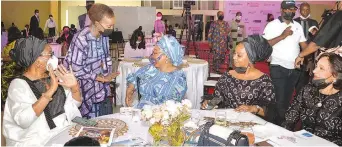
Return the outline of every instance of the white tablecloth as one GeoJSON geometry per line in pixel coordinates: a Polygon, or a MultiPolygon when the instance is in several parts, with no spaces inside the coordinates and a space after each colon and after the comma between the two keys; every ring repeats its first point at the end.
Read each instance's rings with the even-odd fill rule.
{"type": "MultiPolygon", "coordinates": [[[[204,92],[204,80],[205,82],[208,76],[208,64],[205,60],[203,64],[197,64],[189,63],[189,67],[183,69],[185,72],[187,80],[187,85],[188,89],[185,98],[189,99],[192,103],[195,106],[192,108],[199,109],[200,107],[201,97],[203,96],[204,92]]],[[[129,62],[121,61],[118,66],[118,70],[120,74],[116,79],[116,84],[117,82],[118,86],[116,90],[117,98],[117,105],[125,105],[126,89],[127,82],[126,79],[128,75],[128,74],[136,72],[140,67],[133,67],[134,62],[129,62]]]]}
{"type": "Polygon", "coordinates": [[[52,50],[54,53],[54,54],[57,58],[61,57],[62,51],[61,52],[62,48],[62,45],[57,43],[51,43],[49,44],[52,49],[52,50]]]}
{"type": "MultiPolygon", "coordinates": [[[[262,125],[256,125],[252,127],[254,134],[256,137],[255,143],[259,142],[264,141],[271,137],[285,134],[292,133],[292,132],[271,123],[265,122],[260,118],[250,113],[238,113],[231,109],[227,109],[226,112],[227,116],[227,120],[232,119],[243,121],[250,121],[258,123],[262,123],[262,125]]],[[[117,114],[107,115],[98,118],[117,118],[127,123],[129,129],[127,133],[113,140],[115,142],[124,140],[135,137],[140,137],[146,141],[150,142],[154,141],[148,132],[149,126],[145,125],[145,123],[141,122],[133,122],[131,116],[126,116],[116,113],[117,114]]],[[[63,131],[59,134],[50,140],[45,146],[59,146],[63,145],[73,137],[68,134],[70,126],[63,131]]],[[[215,112],[219,110],[206,111],[208,110],[193,110],[192,113],[199,113],[203,119],[203,117],[215,117],[215,112]]],[[[204,121],[201,121],[201,125],[205,123],[204,121]]]]}
{"type": "Polygon", "coordinates": [[[128,41],[125,45],[124,52],[124,58],[142,57],[148,57],[152,54],[154,47],[155,46],[151,43],[146,43],[145,49],[132,49],[129,42],[128,41]]]}

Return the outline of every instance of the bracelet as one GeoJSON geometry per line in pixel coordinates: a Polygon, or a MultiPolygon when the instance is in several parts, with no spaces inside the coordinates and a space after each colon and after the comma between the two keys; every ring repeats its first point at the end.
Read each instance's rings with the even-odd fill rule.
{"type": "Polygon", "coordinates": [[[304,58],[305,57],[301,57],[300,55],[297,56],[300,58],[304,58]]]}
{"type": "Polygon", "coordinates": [[[50,98],[45,95],[47,94],[43,93],[42,93],[41,97],[42,97],[49,100],[49,101],[53,101],[52,100],[51,96],[50,98]]]}

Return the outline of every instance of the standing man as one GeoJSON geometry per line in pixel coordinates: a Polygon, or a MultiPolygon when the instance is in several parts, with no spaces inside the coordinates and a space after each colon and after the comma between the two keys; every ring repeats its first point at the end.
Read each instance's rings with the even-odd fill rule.
{"type": "Polygon", "coordinates": [[[28,34],[36,37],[38,33],[39,23],[40,22],[39,15],[39,10],[36,9],[34,12],[34,15],[31,17],[30,22],[30,26],[29,33],[31,34],[28,34]]]}
{"type": "Polygon", "coordinates": [[[208,21],[207,22],[205,28],[205,40],[208,40],[208,35],[211,24],[214,20],[214,16],[210,16],[210,20],[208,21]]]}
{"type": "Polygon", "coordinates": [[[47,36],[51,37],[56,36],[56,24],[54,20],[53,21],[53,17],[50,13],[49,18],[49,20],[48,18],[45,24],[44,31],[44,33],[47,27],[49,30],[49,35],[47,36]]]}
{"type": "Polygon", "coordinates": [[[209,30],[208,37],[209,47],[214,54],[213,60],[214,66],[213,68],[216,73],[220,73],[219,68],[224,61],[225,59],[225,55],[227,48],[228,35],[230,31],[228,22],[224,21],[224,14],[222,11],[218,11],[217,15],[219,20],[213,21],[209,30]]]}
{"type": "Polygon", "coordinates": [[[235,51],[235,47],[245,38],[246,38],[245,24],[241,21],[242,17],[242,13],[241,12],[237,12],[236,15],[235,20],[232,21],[230,25],[231,29],[230,37],[232,41],[232,45],[230,51],[231,51],[229,57],[229,67],[232,68],[233,66],[233,58],[235,51]]]}
{"type": "Polygon", "coordinates": [[[91,7],[95,2],[94,0],[86,0],[86,7],[87,13],[83,14],[78,17],[79,25],[78,30],[82,30],[85,27],[90,25],[91,23],[88,13],[88,11],[89,11],[91,7]]]}
{"type": "MultiPolygon", "coordinates": [[[[293,19],[297,22],[302,26],[304,34],[307,40],[307,43],[310,43],[313,38],[313,36],[309,31],[310,28],[314,27],[318,28],[318,22],[315,20],[310,18],[310,5],[306,2],[305,2],[300,5],[300,12],[301,16],[297,18],[293,19]]],[[[304,63],[301,67],[300,76],[297,84],[296,85],[296,92],[298,92],[307,84],[308,84],[312,71],[314,68],[314,53],[313,53],[304,58],[304,63]]]]}
{"type": "Polygon", "coordinates": [[[302,26],[297,22],[292,20],[297,9],[294,0],[284,1],[281,4],[281,16],[273,21],[269,22],[264,30],[264,35],[263,37],[267,39],[273,48],[273,52],[271,56],[270,72],[272,81],[275,88],[277,114],[273,114],[276,118],[276,124],[280,125],[284,121],[285,113],[289,106],[300,72],[294,67],[295,60],[298,55],[300,51],[300,47],[307,48],[306,39],[303,32],[302,26]]]}

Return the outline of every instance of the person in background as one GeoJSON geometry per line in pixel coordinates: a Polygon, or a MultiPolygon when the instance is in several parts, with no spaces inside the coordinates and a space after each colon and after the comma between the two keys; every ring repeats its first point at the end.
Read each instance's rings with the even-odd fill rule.
{"type": "Polygon", "coordinates": [[[30,20],[30,24],[29,35],[31,35],[37,37],[39,25],[40,20],[39,17],[39,10],[36,9],[34,12],[34,14],[31,18],[30,20]]]}
{"type": "Polygon", "coordinates": [[[214,20],[214,16],[210,16],[209,22],[208,20],[205,27],[205,37],[207,41],[208,39],[208,35],[211,24],[214,20]]]}
{"type": "Polygon", "coordinates": [[[72,35],[76,34],[77,32],[77,30],[74,24],[71,24],[70,33],[72,35]]]}
{"type": "Polygon", "coordinates": [[[57,26],[54,20],[53,21],[53,17],[50,13],[49,18],[49,20],[48,18],[45,24],[44,31],[44,33],[47,27],[49,32],[48,35],[50,37],[52,37],[56,36],[56,32],[57,32],[56,28],[57,26]]]}
{"type": "Polygon", "coordinates": [[[56,42],[60,44],[63,44],[62,49],[62,56],[65,56],[69,48],[69,46],[73,38],[73,33],[72,35],[68,26],[64,26],[63,28],[63,32],[62,32],[60,37],[58,38],[56,42]]]}
{"type": "Polygon", "coordinates": [[[130,58],[143,57],[143,49],[147,48],[146,47],[145,44],[146,44],[144,36],[144,34],[138,29],[134,31],[129,41],[125,44],[124,53],[124,58],[130,58]],[[132,51],[133,50],[135,51],[132,51]]]}
{"type": "Polygon", "coordinates": [[[39,27],[37,30],[37,33],[35,37],[41,39],[41,40],[45,39],[44,33],[42,28],[39,27]]]}
{"type": "Polygon", "coordinates": [[[10,61],[10,57],[9,54],[12,49],[13,49],[17,39],[24,37],[21,34],[20,30],[16,27],[10,27],[8,30],[8,42],[6,46],[5,46],[1,55],[1,59],[2,57],[4,61],[10,61]]]}
{"type": "Polygon", "coordinates": [[[112,73],[112,61],[109,52],[109,39],[108,35],[111,35],[114,28],[115,20],[114,13],[112,9],[106,5],[102,4],[95,4],[88,10],[89,17],[91,21],[90,25],[77,32],[71,42],[66,56],[64,62],[64,66],[67,67],[71,66],[80,85],[82,94],[82,99],[83,101],[80,109],[83,117],[88,118],[92,118],[113,113],[112,102],[108,96],[110,95],[110,83],[119,73],[112,73]]]}
{"type": "Polygon", "coordinates": [[[166,19],[164,20],[165,28],[165,32],[169,31],[168,30],[168,22],[167,24],[168,20],[166,19]]]}
{"type": "Polygon", "coordinates": [[[234,55],[234,64],[236,68],[227,72],[225,72],[219,80],[215,87],[214,98],[211,100],[205,100],[202,104],[202,109],[208,109],[208,102],[212,106],[216,106],[220,109],[234,108],[238,111],[245,111],[249,112],[265,117],[267,121],[273,121],[275,115],[270,115],[273,110],[275,102],[275,94],[274,87],[269,76],[259,70],[255,68],[255,63],[265,61],[272,53],[272,48],[269,44],[266,39],[261,36],[257,35],[252,35],[245,39],[237,45],[235,54],[234,55]]]}
{"type": "Polygon", "coordinates": [[[203,22],[204,21],[200,20],[197,27],[197,33],[196,40],[198,41],[202,41],[203,35],[203,22]]]}
{"type": "Polygon", "coordinates": [[[177,22],[175,25],[175,29],[179,29],[180,26],[177,22]]]}
{"type": "Polygon", "coordinates": [[[314,76],[311,82],[303,87],[298,93],[294,99],[290,107],[286,112],[285,116],[285,120],[282,125],[285,128],[291,131],[295,131],[295,127],[298,122],[301,122],[302,128],[322,138],[332,142],[342,147],[342,134],[341,130],[342,126],[342,80],[342,57],[337,54],[333,53],[323,53],[318,59],[317,65],[313,71],[314,76]]]}
{"type": "Polygon", "coordinates": [[[211,24],[208,35],[209,48],[213,51],[214,55],[213,60],[214,66],[213,68],[216,73],[220,73],[222,71],[219,71],[220,66],[222,65],[225,59],[225,55],[227,50],[228,34],[229,34],[230,30],[228,22],[224,21],[224,14],[222,11],[218,11],[217,13],[218,19],[211,24]]]}
{"type": "Polygon", "coordinates": [[[12,81],[8,89],[8,97],[6,101],[3,122],[3,134],[6,139],[6,146],[44,146],[48,141],[67,127],[72,124],[72,120],[77,116],[81,116],[78,108],[82,102],[79,86],[73,72],[67,70],[62,66],[58,66],[58,59],[54,56],[51,48],[46,41],[31,36],[31,37],[18,39],[15,46],[11,51],[10,55],[13,61],[15,61],[17,65],[26,69],[24,73],[12,81]]]}
{"type": "Polygon", "coordinates": [[[91,22],[89,18],[89,14],[88,13],[90,9],[95,2],[94,0],[86,0],[86,7],[87,13],[83,14],[79,16],[78,17],[78,25],[79,25],[78,29],[81,30],[87,26],[88,26],[92,23],[91,22]]]}
{"type": "Polygon", "coordinates": [[[295,86],[298,80],[300,72],[294,65],[296,57],[297,57],[300,51],[300,47],[307,48],[306,39],[303,32],[302,26],[297,22],[292,20],[297,10],[297,8],[294,0],[288,0],[281,3],[281,16],[267,24],[266,28],[264,29],[264,33],[263,37],[267,39],[272,46],[273,50],[271,57],[270,72],[271,78],[275,89],[277,108],[277,120],[276,124],[280,126],[284,119],[285,113],[289,106],[294,94],[295,86]]]}
{"type": "Polygon", "coordinates": [[[269,13],[267,15],[267,21],[266,19],[267,23],[267,24],[272,21],[274,20],[274,18],[273,14],[269,13]]]}
{"type": "Polygon", "coordinates": [[[29,25],[27,24],[26,23],[25,27],[21,32],[23,37],[27,38],[29,35],[29,25]]]}
{"type": "Polygon", "coordinates": [[[13,27],[17,27],[16,26],[13,21],[11,26],[13,27]]]}
{"type": "Polygon", "coordinates": [[[167,28],[169,28],[167,34],[169,34],[176,38],[176,31],[174,30],[172,25],[168,25],[170,26],[167,28]]]}
{"type": "MultiPolygon", "coordinates": [[[[304,2],[300,5],[300,17],[293,19],[297,22],[302,26],[304,33],[305,38],[308,40],[305,42],[310,43],[312,39],[313,41],[313,36],[310,32],[309,29],[313,27],[316,27],[318,30],[318,22],[315,20],[310,18],[310,6],[308,3],[304,2]]],[[[300,68],[300,74],[299,79],[296,85],[296,91],[300,91],[302,87],[309,83],[312,72],[314,68],[314,53],[311,54],[305,57],[304,62],[304,63],[300,68]]],[[[303,50],[303,48],[300,49],[303,50]]]]}
{"type": "Polygon", "coordinates": [[[166,32],[165,25],[162,20],[162,13],[160,12],[159,11],[156,15],[156,19],[154,25],[154,33],[166,34],[164,33],[166,32]]]}
{"type": "Polygon", "coordinates": [[[158,105],[163,103],[168,100],[174,100],[179,102],[183,99],[185,95],[187,90],[187,86],[186,77],[184,72],[179,66],[183,63],[182,61],[184,54],[184,50],[178,42],[173,36],[168,35],[164,35],[157,43],[150,57],[151,64],[145,66],[141,68],[136,72],[128,75],[127,80],[126,101],[126,105],[130,107],[134,106],[139,109],[141,109],[146,105],[158,105]],[[134,100],[135,99],[133,96],[134,91],[138,91],[142,98],[138,101],[134,100]]]}
{"type": "Polygon", "coordinates": [[[241,12],[237,12],[235,18],[230,24],[231,29],[230,36],[231,40],[229,41],[231,42],[230,49],[229,60],[230,58],[229,66],[232,70],[233,66],[233,57],[236,45],[243,40],[246,36],[246,32],[245,25],[243,21],[241,21],[242,19],[242,14],[241,12]]]}
{"type": "Polygon", "coordinates": [[[3,22],[1,22],[1,33],[6,31],[5,26],[3,22]]]}

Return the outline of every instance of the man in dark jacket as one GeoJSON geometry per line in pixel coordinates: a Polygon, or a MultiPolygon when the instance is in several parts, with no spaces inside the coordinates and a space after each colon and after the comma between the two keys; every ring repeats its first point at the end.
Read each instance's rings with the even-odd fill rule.
{"type": "MultiPolygon", "coordinates": [[[[314,35],[308,31],[310,30],[314,27],[318,28],[318,22],[315,20],[310,18],[310,5],[307,3],[305,2],[300,5],[300,12],[301,16],[297,18],[293,19],[296,21],[301,25],[303,29],[304,35],[306,37],[308,45],[312,40],[314,35]]],[[[299,92],[303,86],[304,87],[309,82],[310,78],[310,76],[314,67],[314,53],[313,53],[306,57],[305,56],[304,62],[301,68],[301,71],[299,79],[296,85],[296,91],[299,92]]]]}
{"type": "Polygon", "coordinates": [[[78,17],[79,25],[79,30],[81,30],[86,26],[88,26],[91,22],[89,18],[89,15],[87,14],[89,10],[91,7],[95,2],[94,0],[86,0],[86,5],[87,13],[83,14],[78,17]]]}
{"type": "Polygon", "coordinates": [[[30,22],[30,27],[29,32],[30,34],[28,35],[32,35],[36,37],[38,33],[39,23],[40,22],[39,15],[39,10],[36,9],[34,12],[35,14],[31,17],[30,22]]]}

